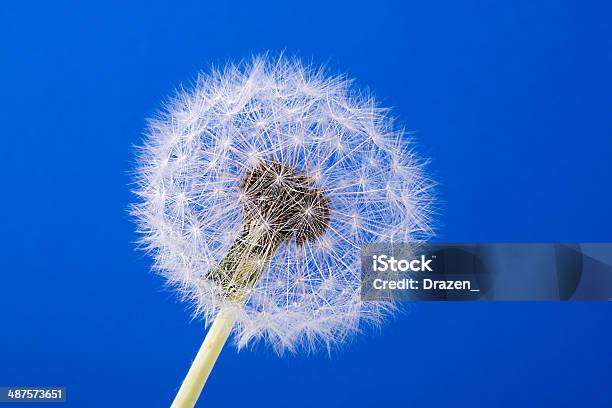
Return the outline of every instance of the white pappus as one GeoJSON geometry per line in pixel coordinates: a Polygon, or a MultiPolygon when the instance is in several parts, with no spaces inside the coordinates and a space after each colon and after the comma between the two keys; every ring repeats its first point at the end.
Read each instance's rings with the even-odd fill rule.
{"type": "Polygon", "coordinates": [[[422,162],[415,157],[409,137],[368,94],[355,89],[350,81],[341,76],[327,76],[323,71],[282,56],[273,60],[265,56],[200,75],[194,87],[179,91],[158,116],[150,120],[144,144],[140,147],[136,176],[138,203],[133,206],[143,247],[152,254],[155,269],[188,300],[193,302],[195,313],[210,324],[222,309],[230,312],[235,322],[231,331],[239,348],[259,339],[269,342],[278,352],[305,348],[311,351],[321,344],[327,348],[359,329],[361,322],[380,323],[394,308],[391,303],[360,301],[360,250],[366,243],[421,241],[431,235],[431,181],[423,175],[422,162]]]}

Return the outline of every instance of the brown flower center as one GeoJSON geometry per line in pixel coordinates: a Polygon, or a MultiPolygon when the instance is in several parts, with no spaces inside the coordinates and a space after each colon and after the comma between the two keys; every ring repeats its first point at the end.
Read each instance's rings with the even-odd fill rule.
{"type": "Polygon", "coordinates": [[[296,168],[277,161],[262,162],[244,175],[241,185],[245,198],[244,208],[246,225],[256,222],[269,228],[270,238],[275,242],[281,242],[293,238],[299,246],[308,240],[312,241],[324,234],[329,225],[330,217],[330,208],[329,201],[322,191],[314,187],[308,176],[300,172],[296,168]]]}
{"type": "Polygon", "coordinates": [[[307,241],[313,241],[324,234],[330,223],[330,208],[329,201],[322,190],[315,188],[308,176],[300,172],[296,168],[277,161],[260,162],[260,164],[245,174],[240,185],[243,195],[245,221],[243,234],[234,243],[217,268],[206,275],[217,283],[222,290],[222,296],[235,301],[243,301],[247,292],[260,278],[265,265],[272,257],[282,243],[294,239],[297,245],[302,245],[307,241]]]}

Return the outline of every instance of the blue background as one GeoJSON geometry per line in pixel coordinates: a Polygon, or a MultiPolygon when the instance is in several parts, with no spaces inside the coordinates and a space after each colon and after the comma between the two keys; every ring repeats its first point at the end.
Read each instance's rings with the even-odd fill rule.
{"type": "MultiPolygon", "coordinates": [[[[201,322],[191,321],[186,309],[149,269],[151,260],[134,249],[135,232],[125,209],[133,199],[128,186],[133,165],[133,145],[139,143],[145,120],[179,84],[192,82],[198,70],[268,50],[285,52],[328,66],[330,72],[346,72],[373,91],[417,135],[420,153],[432,159],[428,170],[439,183],[439,241],[612,241],[610,175],[612,171],[612,45],[611,4],[605,1],[465,1],[377,2],[236,3],[195,1],[191,2],[3,3],[0,7],[0,166],[1,182],[0,217],[0,385],[67,385],[71,407],[168,406],[203,337],[201,322]]],[[[409,406],[413,407],[612,406],[612,307],[606,303],[466,303],[416,304],[378,332],[369,332],[331,354],[277,357],[264,346],[238,353],[231,347],[224,350],[203,395],[209,406],[409,406]]]]}

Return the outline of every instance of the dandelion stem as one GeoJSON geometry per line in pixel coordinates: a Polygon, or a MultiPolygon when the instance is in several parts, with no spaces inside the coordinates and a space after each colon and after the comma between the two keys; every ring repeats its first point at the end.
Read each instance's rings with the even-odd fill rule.
{"type": "Polygon", "coordinates": [[[208,332],[186,376],[170,408],[190,408],[194,407],[197,400],[212,369],[230,333],[235,320],[232,315],[222,309],[215,319],[208,332]]]}
{"type": "MultiPolygon", "coordinates": [[[[255,283],[261,274],[263,260],[267,260],[278,249],[278,245],[262,239],[261,228],[255,225],[251,225],[244,235],[236,241],[226,256],[220,263],[218,267],[208,276],[218,284],[227,300],[240,304],[244,302],[247,292],[255,283]],[[255,253],[255,248],[265,248],[263,255],[255,253]]],[[[222,349],[227,340],[235,322],[234,314],[226,308],[221,308],[209,330],[180,388],[170,408],[193,408],[222,349]]]]}

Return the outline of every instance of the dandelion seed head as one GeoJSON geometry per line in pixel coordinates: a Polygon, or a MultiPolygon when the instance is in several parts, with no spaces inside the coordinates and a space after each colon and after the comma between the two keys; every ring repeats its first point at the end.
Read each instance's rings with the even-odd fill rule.
{"type": "Polygon", "coordinates": [[[420,241],[430,236],[431,182],[423,175],[422,162],[416,158],[407,135],[393,123],[386,110],[378,107],[372,97],[360,92],[345,77],[329,75],[293,59],[257,57],[248,62],[200,75],[193,89],[181,90],[157,117],[150,120],[144,145],[140,148],[136,192],[139,202],[133,206],[143,247],[152,254],[155,269],[194,306],[194,312],[209,324],[223,307],[235,314],[234,338],[239,348],[262,339],[279,351],[327,347],[343,341],[360,328],[361,323],[380,323],[395,310],[389,302],[363,302],[360,298],[360,249],[368,243],[386,241],[403,242],[420,241]],[[223,272],[230,253],[233,267],[248,263],[257,273],[242,275],[223,272]],[[239,302],[227,294],[238,289],[245,291],[239,302]]]}

